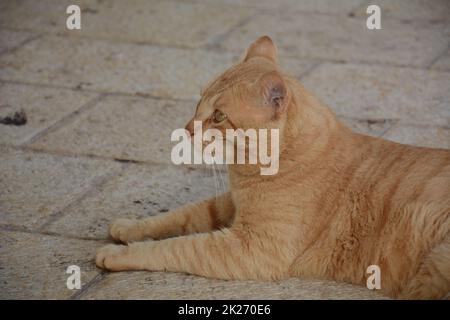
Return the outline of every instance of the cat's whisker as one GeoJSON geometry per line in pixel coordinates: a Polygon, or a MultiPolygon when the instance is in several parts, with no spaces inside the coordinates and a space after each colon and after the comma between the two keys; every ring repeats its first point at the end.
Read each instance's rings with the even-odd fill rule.
{"type": "Polygon", "coordinates": [[[214,176],[215,190],[215,195],[217,199],[218,193],[218,182],[216,174],[216,170],[214,162],[211,164],[213,164],[213,168],[212,166],[214,176]]]}
{"type": "Polygon", "coordinates": [[[226,184],[223,177],[223,172],[219,167],[218,172],[218,174],[220,179],[221,185],[222,190],[220,191],[225,192],[226,190],[226,184]]]}
{"type": "Polygon", "coordinates": [[[221,173],[215,161],[213,161],[213,163],[214,169],[218,178],[218,192],[219,194],[223,192],[224,192],[225,186],[224,188],[224,183],[223,179],[221,175],[221,173]]]}
{"type": "Polygon", "coordinates": [[[221,192],[222,192],[223,183],[221,178],[220,171],[217,167],[215,161],[213,163],[216,173],[218,177],[218,191],[221,192]]]}

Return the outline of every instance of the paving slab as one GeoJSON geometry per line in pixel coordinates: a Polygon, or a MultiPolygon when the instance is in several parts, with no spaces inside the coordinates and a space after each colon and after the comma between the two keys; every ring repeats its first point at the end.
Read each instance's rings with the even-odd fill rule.
{"type": "Polygon", "coordinates": [[[105,41],[97,41],[90,39],[56,37],[52,36],[29,42],[14,53],[0,56],[0,79],[19,81],[109,92],[140,94],[184,99],[197,98],[201,87],[214,75],[224,70],[232,61],[232,55],[228,53],[217,53],[198,50],[188,50],[140,45],[116,44],[105,41]]]}
{"type": "MultiPolygon", "coordinates": [[[[69,38],[51,36],[29,42],[13,54],[6,54],[0,57],[0,79],[18,81],[108,92],[148,95],[164,98],[191,99],[198,99],[201,88],[227,68],[238,61],[241,53],[236,53],[200,50],[191,50],[140,45],[116,44],[105,41],[95,41],[91,39],[69,38]]],[[[283,59],[282,65],[291,73],[296,76],[301,74],[310,67],[312,61],[287,59],[283,59]]],[[[240,49],[243,53],[248,43],[240,49]]]]}
{"type": "Polygon", "coordinates": [[[408,125],[400,123],[392,127],[392,128],[382,137],[396,142],[408,144],[425,147],[440,148],[450,149],[450,129],[447,127],[427,127],[408,125]]]}
{"type": "Polygon", "coordinates": [[[342,123],[356,132],[359,133],[377,137],[381,136],[386,132],[394,125],[398,122],[398,120],[392,119],[362,119],[344,116],[338,116],[338,118],[342,123]]]}
{"type": "Polygon", "coordinates": [[[0,54],[1,54],[9,50],[16,48],[32,37],[33,35],[32,33],[26,32],[17,31],[5,30],[0,29],[0,54]]]}
{"type": "Polygon", "coordinates": [[[99,242],[64,238],[44,235],[2,230],[0,234],[1,243],[0,248],[0,280],[2,289],[0,293],[0,299],[68,299],[79,290],[71,290],[67,288],[67,280],[70,274],[66,274],[67,268],[72,265],[80,266],[82,288],[90,281],[99,274],[99,270],[95,267],[93,260],[96,248],[103,245],[99,242]]]}
{"type": "Polygon", "coordinates": [[[447,51],[447,52],[440,57],[432,64],[431,68],[434,69],[448,71],[450,71],[450,50],[447,51]]]}
{"type": "Polygon", "coordinates": [[[291,279],[275,282],[239,281],[226,281],[210,279],[183,274],[154,272],[123,272],[107,274],[103,281],[88,289],[80,298],[85,299],[207,299],[221,299],[225,300],[244,299],[362,299],[383,299],[384,297],[377,292],[371,291],[364,287],[328,281],[301,279],[291,279]]]}
{"type": "Polygon", "coordinates": [[[196,101],[176,101],[149,99],[136,97],[109,96],[101,101],[93,108],[81,114],[70,123],[60,129],[43,136],[32,144],[34,148],[46,150],[71,152],[77,154],[87,154],[122,159],[166,163],[172,163],[170,158],[172,147],[177,143],[170,140],[172,131],[179,128],[183,128],[194,114],[196,101]]]}
{"type": "Polygon", "coordinates": [[[448,21],[450,17],[450,2],[446,0],[431,0],[433,1],[425,0],[373,0],[368,2],[367,6],[362,6],[357,10],[356,15],[364,16],[367,17],[366,9],[369,4],[374,4],[380,6],[382,20],[383,22],[383,17],[414,20],[420,19],[429,20],[434,22],[441,21],[448,21]]]}
{"type": "Polygon", "coordinates": [[[45,230],[60,234],[84,237],[105,238],[109,237],[107,231],[110,223],[117,218],[140,218],[162,214],[189,203],[209,198],[226,191],[227,175],[222,172],[217,172],[216,177],[209,171],[188,169],[182,166],[133,166],[115,179],[109,181],[97,192],[81,201],[74,207],[64,212],[64,216],[57,220],[45,230]]]}
{"type": "Polygon", "coordinates": [[[411,21],[407,23],[396,19],[383,19],[382,30],[367,30],[365,17],[344,17],[339,15],[317,14],[301,14],[284,12],[279,14],[260,14],[247,23],[236,29],[221,43],[222,49],[239,51],[260,36],[264,34],[270,35],[277,45],[281,53],[292,57],[321,59],[337,61],[354,61],[376,63],[383,63],[402,66],[427,66],[447,47],[450,33],[445,22],[437,22],[411,21]]]}
{"type": "Polygon", "coordinates": [[[249,16],[251,11],[245,8],[213,2],[193,3],[182,1],[152,1],[150,6],[148,0],[139,0],[79,1],[75,2],[68,0],[30,0],[22,1],[19,6],[16,1],[7,1],[7,4],[0,14],[0,26],[32,31],[37,30],[42,33],[59,34],[69,36],[75,36],[111,39],[118,41],[124,41],[186,47],[199,47],[220,36],[249,16]],[[81,11],[81,30],[70,30],[66,28],[66,8],[72,4],[79,4],[81,11]]]}
{"type": "MultiPolygon", "coordinates": [[[[364,4],[365,0],[338,0],[340,1],[332,0],[280,0],[276,1],[266,0],[218,0],[223,3],[237,5],[244,7],[258,8],[268,10],[272,12],[281,12],[285,11],[294,12],[322,13],[333,14],[342,14],[349,13],[364,4]]],[[[205,0],[197,0],[198,3],[205,3],[205,0]]]]}
{"type": "Polygon", "coordinates": [[[278,58],[278,62],[283,72],[294,77],[299,78],[308,73],[313,67],[319,63],[319,62],[312,59],[307,59],[291,58],[282,54],[280,54],[278,58]]]}
{"type": "Polygon", "coordinates": [[[55,88],[38,87],[34,86],[6,83],[0,83],[0,116],[3,117],[22,110],[26,113],[27,121],[25,125],[8,125],[0,124],[0,143],[7,144],[19,145],[27,141],[38,133],[49,127],[70,114],[76,111],[99,94],[55,88]]]}
{"type": "Polygon", "coordinates": [[[431,70],[426,70],[347,64],[334,64],[326,63],[313,70],[301,80],[305,86],[338,114],[366,119],[400,119],[406,122],[418,124],[432,124],[444,126],[450,125],[450,73],[431,70]]]}
{"type": "Polygon", "coordinates": [[[95,160],[53,156],[45,154],[22,151],[0,146],[0,161],[1,165],[0,176],[0,224],[29,229],[35,229],[47,220],[50,215],[55,214],[83,194],[96,181],[120,168],[120,164],[113,162],[107,162],[95,160]]]}

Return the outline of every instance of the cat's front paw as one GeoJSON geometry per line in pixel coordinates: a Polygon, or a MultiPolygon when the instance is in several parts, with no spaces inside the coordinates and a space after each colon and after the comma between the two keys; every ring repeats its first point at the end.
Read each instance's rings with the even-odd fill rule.
{"type": "Polygon", "coordinates": [[[123,243],[128,243],[130,242],[142,240],[142,237],[137,220],[120,218],[116,220],[110,225],[109,229],[109,233],[114,240],[119,241],[123,243]]]}
{"type": "Polygon", "coordinates": [[[122,245],[118,245],[110,244],[102,247],[98,249],[95,258],[95,263],[99,268],[111,271],[116,271],[125,270],[123,263],[119,262],[124,259],[122,258],[127,255],[128,246],[122,245]]]}

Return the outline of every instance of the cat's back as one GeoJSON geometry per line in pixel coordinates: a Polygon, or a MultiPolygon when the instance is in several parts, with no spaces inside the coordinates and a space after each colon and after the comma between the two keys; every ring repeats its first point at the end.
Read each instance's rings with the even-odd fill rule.
{"type": "Polygon", "coordinates": [[[390,202],[435,201],[442,201],[449,198],[450,190],[450,150],[444,149],[421,147],[397,143],[383,139],[359,135],[358,139],[362,140],[365,148],[361,156],[363,160],[357,171],[361,184],[365,185],[362,189],[373,191],[375,197],[387,206],[390,202]]]}

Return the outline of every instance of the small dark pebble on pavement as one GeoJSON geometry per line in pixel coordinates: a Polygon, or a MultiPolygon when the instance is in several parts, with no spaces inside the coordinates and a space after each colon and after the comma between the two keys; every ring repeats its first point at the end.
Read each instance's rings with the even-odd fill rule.
{"type": "Polygon", "coordinates": [[[0,124],[9,125],[13,125],[18,126],[25,125],[27,122],[27,117],[25,111],[21,109],[21,110],[13,112],[4,116],[0,116],[0,124]]]}

